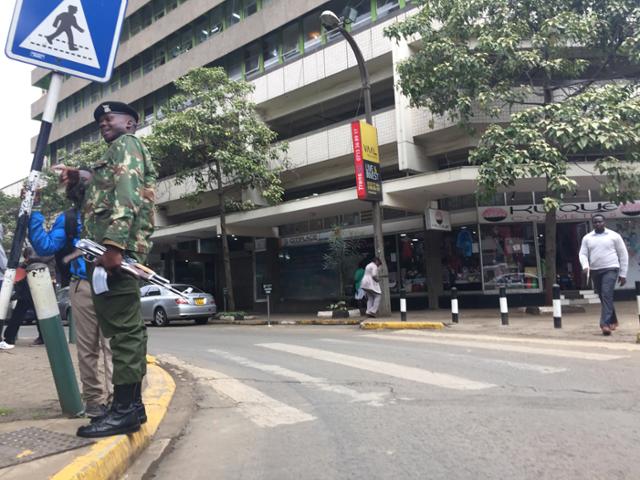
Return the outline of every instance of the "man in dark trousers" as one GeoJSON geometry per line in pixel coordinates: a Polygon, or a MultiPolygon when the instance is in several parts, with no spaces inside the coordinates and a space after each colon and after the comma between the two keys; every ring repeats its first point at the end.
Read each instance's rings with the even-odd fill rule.
{"type": "Polygon", "coordinates": [[[625,285],[628,266],[628,253],[621,236],[616,232],[605,227],[605,219],[603,215],[597,214],[592,217],[594,230],[583,237],[579,255],[580,262],[584,272],[592,277],[595,290],[599,295],[601,302],[601,312],[600,325],[603,335],[607,336],[618,327],[618,321],[613,303],[616,280],[621,286],[625,285]]]}
{"type": "Polygon", "coordinates": [[[108,274],[108,291],[98,294],[93,289],[93,300],[100,327],[105,337],[110,339],[113,367],[114,400],[109,413],[88,425],[79,428],[77,434],[82,437],[99,437],[136,432],[147,419],[141,396],[141,383],[146,371],[146,353],[147,337],[146,328],[141,316],[140,292],[137,280],[121,271],[121,263],[126,256],[143,263],[151,247],[150,237],[153,231],[154,191],[156,172],[146,148],[134,134],[138,120],[138,113],[126,103],[107,101],[100,104],[94,112],[94,117],[99,126],[103,139],[109,144],[109,149],[93,167],[90,173],[58,165],[62,181],[69,185],[87,178],[83,208],[86,236],[104,246],[107,250],[91,267],[92,278],[100,274],[102,267],[108,274]]]}

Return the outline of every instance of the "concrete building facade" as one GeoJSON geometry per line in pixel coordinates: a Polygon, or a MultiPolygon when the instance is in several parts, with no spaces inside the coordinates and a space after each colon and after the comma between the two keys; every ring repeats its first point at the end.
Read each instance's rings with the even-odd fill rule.
{"type": "MultiPolygon", "coordinates": [[[[286,193],[282,204],[228,214],[235,296],[239,309],[260,310],[266,305],[262,284],[273,284],[272,305],[276,310],[315,309],[354,291],[337,292],[336,273],[321,267],[333,226],[340,226],[344,235],[357,241],[363,257],[373,254],[371,206],[356,197],[350,122],[364,116],[358,68],[347,43],[338,34],[325,31],[318,17],[325,8],[338,13],[355,5],[357,14],[350,28],[363,53],[370,72],[375,125],[378,130],[382,166],[385,248],[393,298],[398,298],[400,287],[405,287],[411,305],[436,307],[454,284],[465,297],[480,304],[503,283],[524,303],[541,295],[544,264],[544,217],[537,213],[544,189],[543,180],[522,180],[510,191],[498,195],[490,205],[478,205],[475,196],[477,168],[468,164],[468,151],[478,141],[447,120],[411,106],[395,87],[398,81],[395,65],[412,54],[415,45],[392,42],[384,37],[385,27],[415,12],[410,0],[150,0],[130,0],[113,78],[104,85],[70,77],[65,80],[50,142],[51,162],[61,162],[84,141],[99,140],[91,112],[104,98],[129,102],[140,112],[142,136],[162,117],[162,106],[174,92],[172,81],[199,66],[223,66],[232,78],[245,78],[255,86],[253,97],[264,120],[289,144],[289,167],[284,174],[286,193]],[[451,217],[451,231],[442,231],[425,219],[426,209],[438,209],[451,217]]],[[[176,282],[189,282],[215,294],[221,306],[224,285],[220,259],[219,224],[215,195],[207,195],[196,208],[182,199],[190,185],[178,185],[170,175],[158,183],[158,206],[152,265],[176,282]]],[[[577,261],[577,248],[594,208],[604,209],[592,163],[585,159],[570,168],[580,187],[560,220],[559,237],[568,248],[559,250],[559,274],[565,288],[582,288],[577,261]]],[[[624,234],[640,238],[640,228],[629,214],[616,206],[607,210],[624,234]]],[[[34,86],[46,89],[50,72],[36,68],[31,75],[34,86]]],[[[32,118],[39,118],[44,106],[44,97],[32,105],[32,118]]],[[[489,119],[475,117],[479,129],[489,119]]],[[[237,191],[239,200],[252,193],[237,191]]]]}

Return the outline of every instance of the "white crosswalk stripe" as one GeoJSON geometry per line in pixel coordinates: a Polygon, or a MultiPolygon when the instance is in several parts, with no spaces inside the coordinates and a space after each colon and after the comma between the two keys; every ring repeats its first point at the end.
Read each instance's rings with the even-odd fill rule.
{"type": "Polygon", "coordinates": [[[495,384],[480,382],[460,377],[402,365],[343,354],[312,348],[280,343],[265,343],[256,345],[261,347],[323,361],[390,376],[402,379],[449,389],[464,390],[480,390],[495,387],[495,384]]]}
{"type": "Polygon", "coordinates": [[[428,335],[420,335],[415,331],[400,331],[390,334],[370,334],[365,337],[388,340],[395,340],[418,343],[433,344],[500,351],[521,353],[574,359],[600,361],[607,361],[628,358],[627,356],[570,350],[565,350],[536,347],[521,345],[515,345],[495,342],[470,341],[451,339],[444,335],[440,337],[428,335]]]}
{"type": "MultiPolygon", "coordinates": [[[[562,367],[553,367],[545,365],[496,359],[490,358],[486,358],[470,355],[441,352],[440,355],[451,358],[466,359],[471,359],[475,362],[504,366],[518,370],[529,371],[544,374],[553,374],[565,372],[569,369],[562,367]]],[[[365,344],[372,345],[378,345],[373,342],[369,343],[327,338],[323,338],[319,341],[338,344],[357,344],[361,345],[365,344]]]]}
{"type": "Polygon", "coordinates": [[[285,404],[266,395],[260,391],[222,373],[209,369],[195,366],[170,355],[162,355],[158,358],[187,371],[199,381],[210,386],[215,390],[237,402],[239,411],[247,418],[260,427],[276,427],[282,425],[290,425],[315,420],[315,417],[300,410],[285,404]]]}
{"type": "Polygon", "coordinates": [[[343,385],[332,383],[328,379],[312,376],[276,365],[265,364],[252,361],[244,357],[239,356],[223,351],[215,349],[208,349],[209,352],[247,367],[255,369],[298,382],[308,385],[322,391],[343,395],[349,398],[352,403],[364,403],[370,406],[380,407],[385,405],[385,398],[389,396],[389,392],[367,392],[363,393],[343,385]]]}

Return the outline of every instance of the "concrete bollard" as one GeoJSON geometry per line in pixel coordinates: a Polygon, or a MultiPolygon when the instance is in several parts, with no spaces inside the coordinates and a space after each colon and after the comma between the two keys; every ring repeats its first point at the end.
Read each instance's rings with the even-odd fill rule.
{"type": "MultiPolygon", "coordinates": [[[[635,290],[636,294],[637,306],[639,322],[640,322],[640,281],[636,281],[635,284],[635,290]]],[[[640,343],[640,332],[637,333],[636,343],[640,343]]]]}
{"type": "Polygon", "coordinates": [[[504,326],[509,325],[508,310],[508,304],[506,294],[506,286],[501,286],[499,290],[499,296],[500,296],[499,300],[501,320],[501,324],[504,326]]]}
{"type": "Polygon", "coordinates": [[[80,416],[84,410],[75,373],[62,324],[53,286],[48,268],[45,264],[35,263],[27,267],[27,280],[33,299],[38,321],[47,352],[62,411],[71,416],[80,416]]]}
{"type": "Polygon", "coordinates": [[[407,311],[406,296],[406,292],[405,288],[401,288],[400,293],[400,305],[401,321],[407,321],[407,311]]]}
{"type": "Polygon", "coordinates": [[[560,293],[560,286],[557,284],[553,284],[553,316],[554,328],[558,329],[562,327],[562,311],[560,293]]]}
{"type": "Polygon", "coordinates": [[[457,324],[459,321],[459,313],[457,293],[457,288],[452,286],[451,291],[451,308],[452,322],[457,324]]]}

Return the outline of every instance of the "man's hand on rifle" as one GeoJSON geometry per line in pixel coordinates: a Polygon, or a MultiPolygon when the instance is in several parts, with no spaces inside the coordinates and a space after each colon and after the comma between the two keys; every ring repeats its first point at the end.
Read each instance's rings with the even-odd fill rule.
{"type": "Polygon", "coordinates": [[[121,265],[123,258],[123,254],[122,250],[112,245],[105,245],[106,250],[104,254],[97,258],[95,264],[103,267],[109,273],[116,273],[120,271],[121,265]]]}

